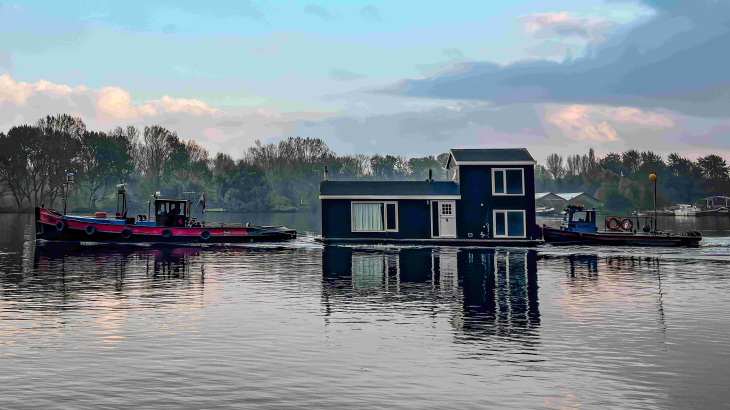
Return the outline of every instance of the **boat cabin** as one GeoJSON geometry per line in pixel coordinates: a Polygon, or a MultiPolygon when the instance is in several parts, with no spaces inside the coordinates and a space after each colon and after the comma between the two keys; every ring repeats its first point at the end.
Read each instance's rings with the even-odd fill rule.
{"type": "Polygon", "coordinates": [[[155,211],[155,226],[176,227],[185,227],[190,219],[190,201],[184,200],[160,199],[155,199],[154,203],[155,211]]]}
{"type": "Polygon", "coordinates": [[[596,233],[597,232],[596,221],[596,209],[585,209],[581,206],[570,206],[565,209],[564,217],[559,229],[563,230],[575,232],[596,233]]]}
{"type": "Polygon", "coordinates": [[[526,149],[451,149],[447,165],[448,181],[435,181],[430,178],[425,181],[329,181],[326,173],[320,185],[320,195],[322,214],[322,238],[324,242],[367,242],[470,243],[491,245],[510,244],[528,245],[540,243],[540,232],[535,220],[534,160],[526,149]]]}

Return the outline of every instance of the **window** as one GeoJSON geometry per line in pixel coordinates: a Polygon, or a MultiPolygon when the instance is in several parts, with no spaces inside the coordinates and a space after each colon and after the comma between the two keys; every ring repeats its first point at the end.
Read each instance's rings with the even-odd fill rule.
{"type": "Polygon", "coordinates": [[[591,212],[580,211],[582,212],[574,212],[572,217],[572,221],[575,222],[593,222],[591,216],[591,212]]]}
{"type": "Polygon", "coordinates": [[[441,211],[441,215],[452,215],[452,204],[450,203],[442,203],[441,206],[442,207],[441,211]]]}
{"type": "Polygon", "coordinates": [[[492,191],[493,195],[524,195],[524,178],[523,169],[519,168],[513,169],[493,169],[492,172],[493,187],[492,191]]]}
{"type": "Polygon", "coordinates": [[[352,214],[351,227],[353,232],[359,231],[364,232],[384,232],[391,231],[398,232],[397,202],[352,202],[352,214]]]}
{"type": "Polygon", "coordinates": [[[494,237],[504,237],[525,238],[525,211],[521,210],[494,210],[494,237]]]}

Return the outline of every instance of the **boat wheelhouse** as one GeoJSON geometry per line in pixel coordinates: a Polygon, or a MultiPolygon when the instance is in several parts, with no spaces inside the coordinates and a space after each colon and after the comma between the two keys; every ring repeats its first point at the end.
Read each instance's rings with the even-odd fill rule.
{"type": "Polygon", "coordinates": [[[326,242],[385,243],[420,243],[529,246],[540,243],[540,231],[535,222],[534,160],[526,149],[451,149],[447,165],[448,181],[435,181],[431,178],[425,181],[330,181],[326,174],[320,185],[320,195],[322,214],[322,240],[326,242]]]}

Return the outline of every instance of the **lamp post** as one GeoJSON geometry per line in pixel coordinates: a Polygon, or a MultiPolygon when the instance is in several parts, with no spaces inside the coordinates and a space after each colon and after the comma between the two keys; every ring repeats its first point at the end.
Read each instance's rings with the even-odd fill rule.
{"type": "Polygon", "coordinates": [[[654,182],[654,230],[655,234],[658,229],[657,228],[657,212],[656,208],[657,200],[657,178],[656,174],[650,174],[649,179],[654,182]]]}

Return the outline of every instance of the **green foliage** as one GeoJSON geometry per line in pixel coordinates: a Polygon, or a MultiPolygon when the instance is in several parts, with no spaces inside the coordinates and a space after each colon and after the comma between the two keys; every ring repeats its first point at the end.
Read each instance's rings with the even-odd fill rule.
{"type": "Polygon", "coordinates": [[[698,198],[726,193],[730,190],[729,168],[722,157],[712,154],[701,158],[694,162],[675,153],[670,154],[665,162],[661,156],[649,151],[642,152],[630,150],[623,153],[610,153],[600,160],[591,153],[583,156],[570,156],[563,166],[563,158],[557,154],[552,154],[547,158],[546,166],[537,165],[535,174],[536,192],[586,192],[603,201],[605,208],[617,211],[632,211],[638,209],[651,209],[654,205],[653,200],[654,184],[647,177],[653,173],[657,175],[657,207],[664,207],[679,203],[691,204],[698,198]]]}

